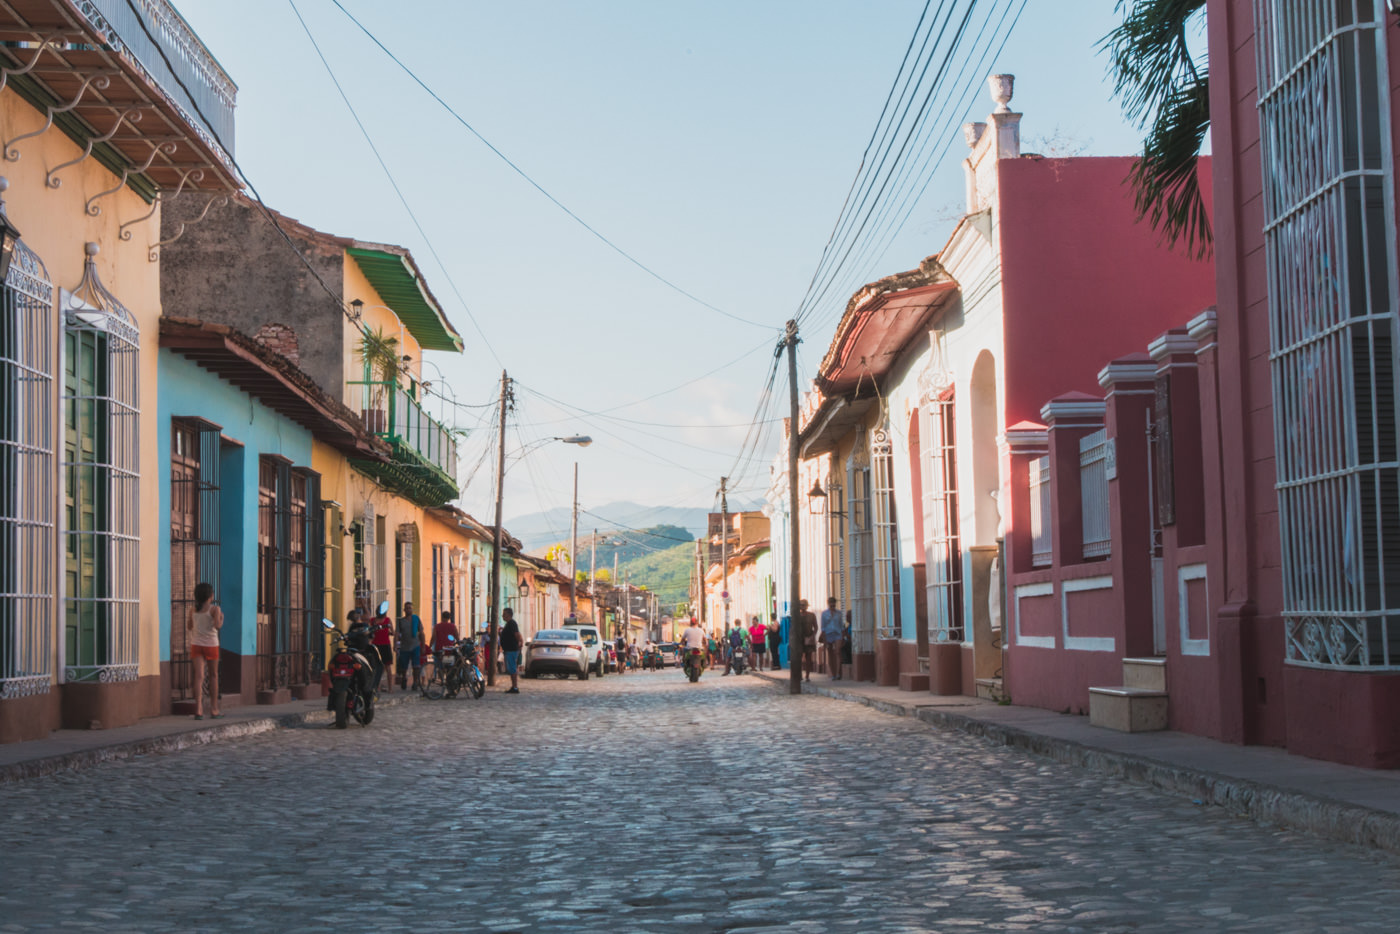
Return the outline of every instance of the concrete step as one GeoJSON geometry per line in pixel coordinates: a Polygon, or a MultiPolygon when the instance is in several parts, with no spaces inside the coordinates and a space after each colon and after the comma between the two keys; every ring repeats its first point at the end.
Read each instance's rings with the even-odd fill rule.
{"type": "Polygon", "coordinates": [[[1142,657],[1138,658],[1124,658],[1122,662],[1123,668],[1124,686],[1163,692],[1167,691],[1166,676],[1166,659],[1158,657],[1142,657]]]}
{"type": "Polygon", "coordinates": [[[1168,724],[1168,695],[1164,692],[1126,686],[1114,687],[1090,687],[1090,724],[1123,732],[1141,732],[1165,730],[1168,724]]]}
{"type": "Polygon", "coordinates": [[[1000,701],[1004,700],[1003,680],[999,678],[992,678],[988,679],[976,679],[976,696],[982,699],[1000,701]]]}

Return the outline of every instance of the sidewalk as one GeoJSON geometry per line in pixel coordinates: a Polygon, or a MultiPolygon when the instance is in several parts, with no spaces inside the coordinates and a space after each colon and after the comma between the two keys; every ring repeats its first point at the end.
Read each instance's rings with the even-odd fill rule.
{"type": "MultiPolygon", "coordinates": [[[[1238,816],[1400,854],[1400,772],[1371,770],[1299,757],[1271,747],[1238,746],[1178,732],[1122,733],[1089,725],[1088,717],[996,703],[969,697],[941,697],[846,680],[832,681],[825,675],[815,673],[803,692],[866,705],[891,715],[916,717],[936,727],[985,737],[993,742],[1193,799],[1197,803],[1222,806],[1238,816]]],[[[753,672],[786,691],[789,671],[753,672]]]]}
{"type": "MultiPolygon", "coordinates": [[[[327,709],[325,697],[277,705],[226,707],[220,720],[195,721],[187,715],[146,718],[131,726],[101,730],[60,730],[41,740],[0,745],[0,785],[71,769],[85,768],[101,762],[128,757],[171,752],[191,747],[322,720],[329,726],[333,717],[327,709]]],[[[416,693],[397,692],[380,696],[377,707],[395,706],[417,697],[416,693]]]]}

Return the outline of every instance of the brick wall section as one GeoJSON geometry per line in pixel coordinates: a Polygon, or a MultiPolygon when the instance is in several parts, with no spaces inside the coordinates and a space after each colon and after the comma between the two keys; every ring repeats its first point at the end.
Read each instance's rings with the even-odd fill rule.
{"type": "Polygon", "coordinates": [[[285,324],[277,323],[266,323],[252,336],[257,342],[271,351],[279,354],[294,364],[299,364],[300,356],[297,336],[295,330],[285,324]]]}

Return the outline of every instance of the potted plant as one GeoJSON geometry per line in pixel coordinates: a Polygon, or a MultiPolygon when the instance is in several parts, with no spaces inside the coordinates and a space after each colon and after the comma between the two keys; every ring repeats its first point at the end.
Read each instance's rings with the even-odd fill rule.
{"type": "Polygon", "coordinates": [[[386,335],[381,327],[373,330],[366,329],[362,334],[356,350],[364,366],[364,382],[366,386],[367,396],[362,397],[362,404],[367,401],[369,406],[362,408],[362,420],[366,430],[374,434],[385,434],[388,430],[387,394],[397,387],[400,369],[400,357],[397,337],[386,335]]]}

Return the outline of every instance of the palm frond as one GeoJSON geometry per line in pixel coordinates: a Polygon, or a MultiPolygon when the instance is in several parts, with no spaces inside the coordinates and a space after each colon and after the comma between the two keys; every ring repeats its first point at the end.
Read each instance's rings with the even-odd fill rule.
{"type": "Polygon", "coordinates": [[[1190,253],[1203,259],[1212,249],[1211,227],[1196,172],[1198,158],[1209,124],[1208,69],[1192,56],[1187,33],[1193,17],[1205,10],[1206,0],[1119,0],[1116,9],[1125,14],[1121,24],[1100,41],[1100,48],[1108,51],[1115,92],[1129,118],[1147,131],[1143,152],[1130,174],[1140,219],[1146,216],[1172,246],[1184,238],[1190,253]]]}

